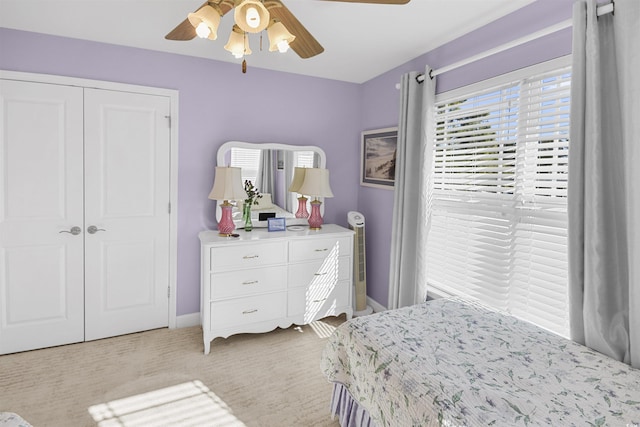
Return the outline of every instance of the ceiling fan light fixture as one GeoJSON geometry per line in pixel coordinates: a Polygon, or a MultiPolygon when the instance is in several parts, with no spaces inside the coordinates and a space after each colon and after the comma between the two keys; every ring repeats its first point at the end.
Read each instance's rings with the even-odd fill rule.
{"type": "Polygon", "coordinates": [[[291,42],[295,41],[295,36],[290,33],[282,23],[274,19],[271,23],[267,30],[267,32],[270,44],[269,51],[278,51],[284,53],[288,51],[291,42]]]}
{"type": "Polygon", "coordinates": [[[247,25],[254,29],[257,28],[260,24],[260,17],[258,12],[256,8],[252,6],[247,8],[245,19],[246,19],[247,25]]]}
{"type": "Polygon", "coordinates": [[[209,5],[205,5],[199,9],[194,13],[188,13],[188,19],[191,24],[196,30],[197,35],[201,38],[207,38],[211,40],[217,40],[217,30],[219,26],[221,17],[220,12],[209,5]]]}
{"type": "Polygon", "coordinates": [[[195,29],[196,29],[196,33],[199,38],[208,38],[211,34],[212,32],[208,25],[203,22],[200,22],[195,29]]]}
{"type": "Polygon", "coordinates": [[[245,37],[245,33],[238,25],[234,25],[227,44],[224,47],[224,49],[232,53],[234,57],[238,59],[251,54],[252,52],[249,45],[248,37],[245,37]]]}
{"type": "Polygon", "coordinates": [[[263,30],[266,29],[269,23],[270,14],[262,2],[258,0],[244,0],[234,8],[234,18],[235,22],[243,31],[251,33],[258,33],[263,30]]]}

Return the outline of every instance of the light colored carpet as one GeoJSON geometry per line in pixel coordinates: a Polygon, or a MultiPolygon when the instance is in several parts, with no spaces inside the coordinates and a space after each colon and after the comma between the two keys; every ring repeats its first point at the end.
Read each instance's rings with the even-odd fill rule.
{"type": "Polygon", "coordinates": [[[0,356],[0,411],[17,413],[36,427],[115,426],[201,426],[234,427],[340,426],[329,415],[331,386],[320,372],[320,356],[329,333],[345,319],[344,315],[336,318],[330,317],[310,325],[280,329],[264,334],[240,334],[227,339],[217,338],[212,342],[210,355],[204,356],[201,328],[161,329],[90,342],[0,356]]]}

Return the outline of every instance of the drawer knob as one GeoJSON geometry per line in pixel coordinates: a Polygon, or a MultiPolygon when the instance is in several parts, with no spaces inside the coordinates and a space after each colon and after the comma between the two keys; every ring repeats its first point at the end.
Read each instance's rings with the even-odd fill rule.
{"type": "Polygon", "coordinates": [[[322,298],[324,299],[318,299],[312,301],[315,303],[317,303],[322,302],[327,300],[327,298],[322,298]]]}
{"type": "Polygon", "coordinates": [[[253,309],[251,310],[246,310],[242,312],[243,315],[255,313],[259,310],[257,309],[253,309]]]}
{"type": "Polygon", "coordinates": [[[316,252],[324,252],[329,250],[326,248],[322,249],[315,249],[316,252]]]}
{"type": "Polygon", "coordinates": [[[247,255],[242,258],[244,259],[252,259],[257,258],[260,256],[258,255],[247,255]]]}
{"type": "Polygon", "coordinates": [[[256,280],[252,281],[246,281],[241,284],[245,285],[249,285],[256,284],[259,282],[256,280]]]}
{"type": "Polygon", "coordinates": [[[314,276],[322,276],[327,274],[327,272],[322,272],[324,273],[314,273],[314,276]]]}

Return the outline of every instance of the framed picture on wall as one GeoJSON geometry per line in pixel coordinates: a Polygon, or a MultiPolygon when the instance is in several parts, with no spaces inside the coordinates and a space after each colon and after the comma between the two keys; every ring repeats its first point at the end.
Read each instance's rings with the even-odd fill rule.
{"type": "Polygon", "coordinates": [[[397,143],[397,127],[363,131],[361,145],[361,185],[389,189],[393,189],[395,178],[395,167],[397,143]]]}

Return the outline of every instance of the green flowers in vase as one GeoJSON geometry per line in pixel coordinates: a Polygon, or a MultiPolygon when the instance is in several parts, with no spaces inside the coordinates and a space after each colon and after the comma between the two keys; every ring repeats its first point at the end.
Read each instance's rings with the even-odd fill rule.
{"type": "Polygon", "coordinates": [[[244,227],[245,231],[252,231],[251,209],[251,205],[258,204],[257,200],[262,197],[258,190],[251,181],[245,179],[244,189],[248,197],[244,199],[243,212],[243,219],[245,223],[244,227]]]}
{"type": "Polygon", "coordinates": [[[245,204],[251,205],[258,204],[258,199],[263,197],[262,196],[257,189],[250,180],[245,180],[244,185],[244,189],[247,195],[247,197],[244,201],[245,204]]]}

